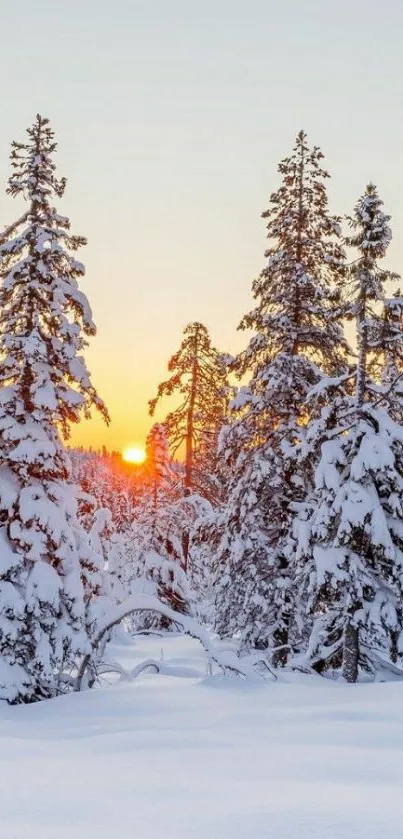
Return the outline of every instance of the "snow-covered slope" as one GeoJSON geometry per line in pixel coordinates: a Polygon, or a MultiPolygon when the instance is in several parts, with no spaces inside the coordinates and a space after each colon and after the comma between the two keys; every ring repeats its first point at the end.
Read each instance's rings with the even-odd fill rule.
{"type": "Polygon", "coordinates": [[[250,684],[219,676],[207,679],[203,654],[195,642],[183,638],[140,639],[135,647],[115,646],[113,653],[129,666],[148,656],[158,658],[162,647],[167,666],[177,667],[176,675],[143,675],[130,684],[122,684],[29,706],[0,706],[1,839],[168,839],[401,839],[403,832],[403,685],[397,683],[349,686],[303,678],[292,684],[250,684]]]}

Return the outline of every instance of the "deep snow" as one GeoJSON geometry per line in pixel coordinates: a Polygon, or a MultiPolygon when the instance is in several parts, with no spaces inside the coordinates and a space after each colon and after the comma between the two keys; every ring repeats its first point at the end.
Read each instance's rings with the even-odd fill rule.
{"type": "Polygon", "coordinates": [[[28,706],[0,706],[1,839],[169,839],[401,839],[403,830],[403,685],[399,683],[349,686],[301,676],[292,684],[253,684],[222,676],[207,677],[203,651],[189,638],[138,638],[135,646],[115,645],[112,652],[128,667],[147,657],[159,658],[162,647],[165,665],[180,668],[181,676],[142,675],[134,681],[28,706]]]}

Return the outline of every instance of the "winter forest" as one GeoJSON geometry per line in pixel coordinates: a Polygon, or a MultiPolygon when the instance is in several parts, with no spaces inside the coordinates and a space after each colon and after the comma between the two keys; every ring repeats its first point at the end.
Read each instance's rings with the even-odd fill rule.
{"type": "Polygon", "coordinates": [[[117,454],[76,449],[68,445],[71,426],[95,410],[108,422],[108,411],[86,367],[85,346],[96,330],[83,288],[85,269],[79,258],[87,239],[71,231],[70,221],[58,210],[67,182],[57,173],[56,139],[48,120],[38,115],[22,141],[12,143],[9,184],[10,222],[0,235],[0,455],[0,696],[10,704],[31,703],[164,669],[163,663],[146,658],[130,671],[111,655],[111,644],[150,636],[185,635],[197,640],[205,654],[208,671],[243,681],[284,682],[302,673],[308,679],[344,682],[396,680],[403,676],[403,311],[398,275],[386,267],[392,223],[375,184],[369,182],[345,216],[333,216],[327,200],[328,173],[322,152],[301,130],[275,172],[269,173],[272,191],[263,214],[267,237],[261,272],[252,282],[253,305],[237,327],[245,332],[245,347],[236,358],[214,345],[207,326],[196,320],[185,327],[167,367],[167,377],[149,401],[150,417],[163,408],[166,419],[151,426],[144,465],[125,467],[117,454]]]}

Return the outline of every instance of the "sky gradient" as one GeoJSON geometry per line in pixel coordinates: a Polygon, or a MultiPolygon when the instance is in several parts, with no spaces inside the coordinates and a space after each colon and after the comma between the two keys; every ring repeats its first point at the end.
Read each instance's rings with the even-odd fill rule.
{"type": "Polygon", "coordinates": [[[78,444],[119,448],[143,440],[151,423],[146,406],[165,374],[168,358],[178,347],[185,324],[196,319],[206,323],[217,347],[234,353],[245,344],[245,336],[235,330],[243,314],[252,306],[251,281],[264,265],[265,229],[260,214],[278,183],[277,162],[291,151],[296,133],[303,127],[311,144],[321,145],[330,174],[329,194],[331,210],[340,214],[350,212],[369,179],[376,183],[392,220],[394,236],[387,263],[403,273],[403,112],[401,95],[403,4],[398,0],[339,0],[338,4],[316,0],[70,0],[65,4],[47,0],[24,0],[8,6],[0,60],[3,95],[0,131],[0,227],[12,222],[20,211],[16,201],[4,195],[11,139],[21,140],[37,112],[49,117],[58,139],[58,173],[68,177],[67,193],[57,209],[70,216],[74,232],[87,236],[89,243],[80,255],[88,270],[81,286],[90,299],[99,333],[86,353],[93,380],[107,404],[113,420],[108,430],[96,419],[75,429],[72,440],[78,444]]]}

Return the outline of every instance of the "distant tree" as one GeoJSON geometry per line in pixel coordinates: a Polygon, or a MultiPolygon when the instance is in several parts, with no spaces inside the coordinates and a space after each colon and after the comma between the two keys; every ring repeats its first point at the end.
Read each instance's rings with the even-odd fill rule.
{"type": "Polygon", "coordinates": [[[212,345],[208,331],[202,323],[194,322],[186,327],[181,345],[177,353],[169,360],[168,369],[172,374],[168,380],[159,385],[157,396],[149,402],[150,413],[153,417],[158,402],[164,397],[179,394],[182,399],[180,405],[168,414],[164,421],[164,425],[173,455],[183,445],[185,449],[185,461],[184,484],[187,492],[202,491],[205,484],[205,476],[215,472],[216,466],[216,448],[219,432],[225,421],[231,391],[228,384],[228,369],[227,358],[212,345]]]}
{"type": "MultiPolygon", "coordinates": [[[[112,599],[116,604],[135,592],[156,595],[166,604],[183,613],[188,613],[190,609],[189,588],[184,571],[185,561],[183,553],[182,537],[187,518],[185,512],[181,515],[176,506],[179,499],[183,500],[183,493],[178,491],[178,479],[171,460],[164,425],[156,423],[152,426],[146,441],[146,458],[138,493],[130,522],[122,522],[119,515],[114,532],[107,545],[109,582],[112,599]]],[[[166,629],[171,627],[171,621],[158,614],[139,612],[131,625],[135,630],[154,628],[166,629]]]]}
{"type": "Polygon", "coordinates": [[[0,696],[11,702],[28,702],[52,696],[64,689],[64,675],[88,646],[87,607],[97,584],[98,560],[77,517],[77,503],[73,486],[69,482],[70,464],[60,436],[69,437],[69,427],[94,407],[107,419],[106,410],[90,380],[82,354],[87,337],[96,333],[86,296],[78,289],[77,280],[84,275],[84,267],[73,255],[86,239],[70,234],[70,221],[56,212],[51,201],[62,197],[67,182],[56,177],[53,156],[56,146],[48,120],[38,115],[28,134],[27,143],[13,143],[11,158],[13,170],[7,191],[12,197],[23,197],[28,204],[24,215],[1,236],[0,255],[0,454],[0,539],[1,545],[0,590],[0,696]]]}
{"type": "Polygon", "coordinates": [[[249,377],[249,383],[241,387],[232,405],[232,422],[222,436],[221,449],[231,474],[229,500],[224,517],[217,583],[217,630],[222,635],[238,631],[243,645],[268,646],[276,662],[285,662],[290,648],[290,625],[293,614],[292,528],[294,503],[306,496],[308,475],[301,476],[298,467],[298,452],[304,441],[307,416],[305,401],[310,390],[326,373],[337,374],[345,365],[346,348],[341,327],[338,322],[340,293],[345,263],[339,220],[329,214],[325,182],[329,175],[321,166],[322,154],[319,148],[308,149],[305,132],[299,132],[292,155],[280,163],[281,186],[271,195],[269,209],[264,213],[270,244],[265,253],[267,264],[252,286],[256,307],[241,320],[240,329],[255,331],[247,347],[236,360],[234,368],[240,378],[249,377]]]}
{"type": "Polygon", "coordinates": [[[356,682],[360,668],[371,673],[393,666],[403,654],[403,431],[400,422],[403,405],[402,384],[397,366],[403,350],[402,314],[403,302],[399,296],[387,298],[386,284],[398,278],[379,267],[378,261],[384,257],[391,239],[390,217],[384,214],[376,188],[371,183],[356,205],[352,220],[353,234],[346,242],[358,250],[358,258],[351,266],[349,316],[355,319],[357,340],[357,361],[350,378],[343,381],[343,389],[330,397],[319,418],[308,430],[308,447],[313,459],[319,459],[316,475],[316,489],[305,522],[299,522],[299,554],[300,602],[308,606],[301,620],[314,616],[304,658],[320,672],[340,668],[346,681],[356,682]]]}
{"type": "MultiPolygon", "coordinates": [[[[121,455],[106,457],[92,451],[79,452],[73,448],[70,452],[73,479],[79,486],[82,491],[80,495],[80,513],[83,521],[87,517],[86,508],[86,494],[97,500],[97,508],[106,508],[110,510],[114,527],[120,531],[129,529],[136,515],[135,511],[138,503],[143,474],[131,474],[123,468],[121,455]]],[[[87,529],[91,528],[93,504],[91,500],[88,511],[89,521],[87,529]]]]}

